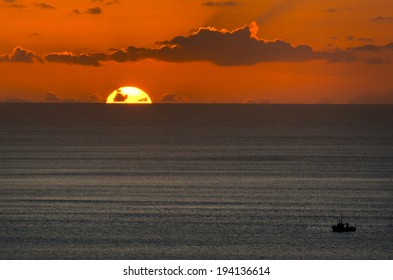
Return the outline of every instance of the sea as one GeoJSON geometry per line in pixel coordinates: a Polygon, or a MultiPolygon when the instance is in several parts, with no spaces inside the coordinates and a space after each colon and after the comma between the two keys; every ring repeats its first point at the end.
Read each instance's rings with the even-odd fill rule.
{"type": "Polygon", "coordinates": [[[234,259],[264,260],[372,260],[393,259],[393,105],[302,105],[222,104],[163,104],[141,105],[0,103],[0,259],[7,260],[224,260],[234,259]],[[334,233],[331,228],[342,214],[344,221],[357,228],[356,232],[334,233]]]}

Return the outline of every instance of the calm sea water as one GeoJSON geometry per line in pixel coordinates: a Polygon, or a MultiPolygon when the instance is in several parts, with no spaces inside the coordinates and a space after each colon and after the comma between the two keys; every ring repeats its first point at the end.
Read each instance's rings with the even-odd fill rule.
{"type": "Polygon", "coordinates": [[[133,106],[93,104],[0,104],[0,259],[393,259],[393,106],[253,105],[171,105],[133,106]],[[331,227],[341,215],[359,230],[355,233],[332,233],[331,227]]]}

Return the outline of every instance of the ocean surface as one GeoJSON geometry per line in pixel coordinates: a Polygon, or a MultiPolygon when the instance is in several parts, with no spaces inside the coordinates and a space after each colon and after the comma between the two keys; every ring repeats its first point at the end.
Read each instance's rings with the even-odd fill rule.
{"type": "Polygon", "coordinates": [[[393,106],[330,105],[157,105],[53,104],[4,104],[0,105],[0,259],[313,259],[393,259],[393,106]],[[333,233],[331,228],[340,215],[358,230],[354,233],[333,233]]]}

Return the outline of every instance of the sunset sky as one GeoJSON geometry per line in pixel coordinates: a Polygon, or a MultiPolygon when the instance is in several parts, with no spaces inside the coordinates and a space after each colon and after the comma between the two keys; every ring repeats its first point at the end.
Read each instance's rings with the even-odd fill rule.
{"type": "Polygon", "coordinates": [[[130,86],[139,87],[148,93],[154,102],[283,103],[393,103],[393,0],[387,0],[263,0],[217,1],[191,0],[146,0],[142,1],[112,0],[47,0],[43,2],[31,0],[0,0],[0,100],[8,101],[61,102],[104,102],[109,94],[119,87],[130,86]]]}

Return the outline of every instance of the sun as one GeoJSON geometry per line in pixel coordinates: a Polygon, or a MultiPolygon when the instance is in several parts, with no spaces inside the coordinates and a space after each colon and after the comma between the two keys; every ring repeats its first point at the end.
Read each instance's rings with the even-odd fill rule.
{"type": "Polygon", "coordinates": [[[136,87],[122,87],[112,92],[108,97],[106,103],[111,104],[151,104],[152,102],[148,94],[142,90],[136,87]]]}

